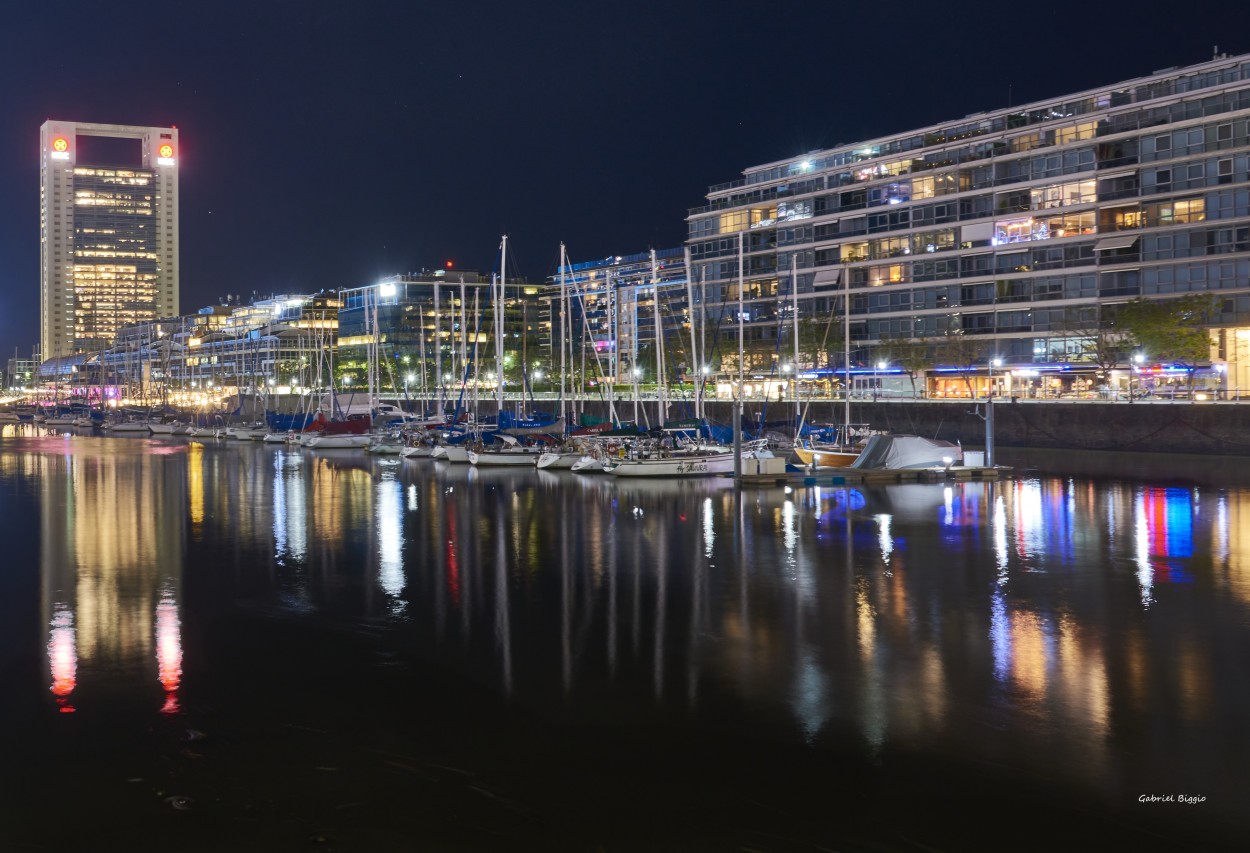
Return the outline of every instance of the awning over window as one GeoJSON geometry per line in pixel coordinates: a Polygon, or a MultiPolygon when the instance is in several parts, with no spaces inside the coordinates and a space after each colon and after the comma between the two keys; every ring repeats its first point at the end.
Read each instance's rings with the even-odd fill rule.
{"type": "Polygon", "coordinates": [[[1098,241],[1094,248],[1095,251],[1102,251],[1114,249],[1121,249],[1133,246],[1138,240],[1140,235],[1134,234],[1120,235],[1107,237],[1098,241]]]}
{"type": "Polygon", "coordinates": [[[962,241],[967,242],[988,241],[993,239],[994,235],[994,223],[981,223],[970,225],[962,226],[961,233],[962,241]]]}

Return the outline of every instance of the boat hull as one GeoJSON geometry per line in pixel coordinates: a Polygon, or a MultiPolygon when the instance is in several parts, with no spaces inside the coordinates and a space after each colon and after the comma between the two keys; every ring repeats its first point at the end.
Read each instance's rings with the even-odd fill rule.
{"type": "Polygon", "coordinates": [[[545,452],[539,456],[536,465],[538,469],[553,470],[561,469],[569,470],[583,457],[580,453],[545,452]]]}
{"type": "Polygon", "coordinates": [[[523,451],[481,452],[469,451],[467,454],[469,463],[480,467],[534,467],[537,458],[535,454],[523,451]]]}
{"type": "Polygon", "coordinates": [[[327,436],[318,436],[308,441],[304,446],[314,449],[324,450],[329,449],[361,449],[368,446],[370,438],[366,435],[329,435],[327,436]]]}
{"type": "Polygon", "coordinates": [[[150,426],[146,423],[132,422],[123,422],[105,426],[104,429],[111,433],[134,433],[151,434],[150,426]]]}
{"type": "Polygon", "coordinates": [[[794,455],[798,458],[804,467],[831,468],[838,468],[850,466],[861,453],[857,450],[849,451],[815,448],[806,448],[795,446],[793,450],[794,455]]]}
{"type": "Polygon", "coordinates": [[[653,459],[624,459],[607,470],[615,477],[690,477],[732,474],[734,470],[734,453],[722,454],[677,456],[653,459]]]}
{"type": "Polygon", "coordinates": [[[441,446],[435,449],[432,455],[434,459],[439,459],[453,463],[469,463],[468,451],[465,447],[449,446],[441,446]]]}

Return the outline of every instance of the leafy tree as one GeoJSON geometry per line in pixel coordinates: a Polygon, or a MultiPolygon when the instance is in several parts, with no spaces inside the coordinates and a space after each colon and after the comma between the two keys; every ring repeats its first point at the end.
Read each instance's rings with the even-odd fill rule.
{"type": "MultiPolygon", "coordinates": [[[[812,315],[799,318],[790,334],[798,336],[800,362],[805,366],[813,370],[830,368],[842,363],[843,337],[843,325],[840,317],[831,314],[827,316],[812,315]]],[[[791,339],[791,352],[794,347],[791,339]]]]}
{"type": "Polygon", "coordinates": [[[914,398],[923,395],[917,393],[917,380],[918,374],[932,366],[934,343],[926,338],[883,339],[884,352],[890,361],[895,362],[907,375],[911,383],[914,398]]]}
{"type": "Polygon", "coordinates": [[[1192,390],[1195,372],[1199,364],[1210,360],[1210,336],[1205,326],[1216,309],[1216,299],[1204,294],[1194,294],[1179,299],[1154,301],[1138,299],[1119,307],[1119,322],[1132,339],[1151,359],[1180,365],[1186,370],[1188,387],[1192,390]]]}

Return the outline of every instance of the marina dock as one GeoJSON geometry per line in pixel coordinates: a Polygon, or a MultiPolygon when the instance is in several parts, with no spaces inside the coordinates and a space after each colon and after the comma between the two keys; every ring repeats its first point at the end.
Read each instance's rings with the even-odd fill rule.
{"type": "Polygon", "coordinates": [[[775,473],[744,474],[739,478],[742,486],[830,486],[979,480],[995,480],[1010,476],[1015,469],[1005,466],[981,467],[954,466],[949,468],[943,467],[862,470],[849,468],[841,469],[833,468],[775,473]]]}

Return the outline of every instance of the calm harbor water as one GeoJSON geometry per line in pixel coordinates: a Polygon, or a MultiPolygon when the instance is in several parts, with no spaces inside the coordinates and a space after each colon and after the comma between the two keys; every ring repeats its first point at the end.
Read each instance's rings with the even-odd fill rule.
{"type": "Polygon", "coordinates": [[[0,519],[7,556],[0,571],[5,797],[0,806],[0,847],[7,849],[338,849],[768,850],[1165,849],[1230,849],[1244,831],[1250,757],[1250,492],[1242,463],[1088,462],[1095,478],[1063,470],[1073,458],[1016,454],[1030,470],[1007,482],[733,490],[725,480],[631,482],[567,473],[497,470],[242,443],[48,436],[8,427],[0,438],[0,519]]]}

